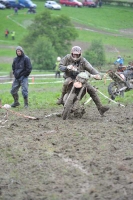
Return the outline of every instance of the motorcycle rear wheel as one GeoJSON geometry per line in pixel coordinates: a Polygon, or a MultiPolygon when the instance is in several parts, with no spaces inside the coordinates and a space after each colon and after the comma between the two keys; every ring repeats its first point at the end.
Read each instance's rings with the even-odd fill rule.
{"type": "Polygon", "coordinates": [[[67,99],[67,103],[65,105],[62,115],[62,119],[65,120],[69,117],[70,114],[74,103],[74,99],[76,98],[76,94],[71,94],[69,97],[69,99],[67,99]]]}
{"type": "Polygon", "coordinates": [[[119,95],[123,97],[124,95],[124,91],[122,91],[118,93],[117,94],[118,86],[115,82],[111,82],[108,86],[108,94],[109,94],[111,99],[114,100],[116,97],[117,96],[119,95]]]}

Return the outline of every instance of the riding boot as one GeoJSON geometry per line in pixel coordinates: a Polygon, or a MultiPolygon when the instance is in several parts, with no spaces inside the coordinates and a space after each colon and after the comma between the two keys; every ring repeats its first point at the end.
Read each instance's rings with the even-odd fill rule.
{"type": "Polygon", "coordinates": [[[57,104],[59,105],[63,104],[63,98],[66,93],[67,85],[64,84],[62,89],[62,93],[60,98],[58,99],[57,104]]]}
{"type": "Polygon", "coordinates": [[[18,101],[19,97],[17,93],[16,94],[12,94],[12,95],[14,99],[14,103],[11,104],[11,107],[16,107],[20,105],[20,103],[18,101]]]}
{"type": "Polygon", "coordinates": [[[28,98],[26,98],[28,97],[24,98],[24,107],[27,108],[28,108],[28,98]]]}
{"type": "Polygon", "coordinates": [[[107,106],[103,106],[100,101],[99,97],[97,96],[95,88],[92,87],[92,86],[88,86],[90,87],[87,87],[88,92],[96,105],[99,112],[102,116],[103,116],[105,112],[109,110],[109,107],[107,106]]]}

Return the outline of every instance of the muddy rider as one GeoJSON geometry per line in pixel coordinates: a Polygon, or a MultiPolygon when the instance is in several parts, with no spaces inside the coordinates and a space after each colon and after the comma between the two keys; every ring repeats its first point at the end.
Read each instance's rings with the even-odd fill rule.
{"type": "MultiPolygon", "coordinates": [[[[71,53],[66,55],[66,56],[61,59],[59,68],[60,68],[61,71],[64,72],[64,76],[65,80],[63,85],[61,97],[58,99],[57,103],[58,105],[63,104],[63,98],[66,92],[67,92],[67,88],[69,84],[69,82],[74,81],[76,77],[79,72],[88,71],[91,75],[94,78],[98,80],[101,79],[101,76],[100,76],[98,71],[92,67],[90,63],[84,58],[83,58],[81,53],[81,49],[79,46],[75,46],[71,48],[71,53]],[[77,71],[71,71],[73,67],[76,67],[77,69],[77,71]]],[[[88,83],[87,90],[88,93],[93,100],[96,105],[99,112],[102,116],[107,110],[108,112],[109,108],[108,106],[103,106],[100,101],[99,97],[97,96],[96,89],[88,83]]]]}
{"type": "Polygon", "coordinates": [[[117,70],[119,71],[123,71],[124,60],[119,54],[115,62],[114,63],[115,66],[117,66],[117,70]]]}
{"type": "Polygon", "coordinates": [[[128,64],[127,68],[125,68],[127,69],[122,72],[120,72],[118,73],[125,82],[128,88],[129,89],[133,89],[132,85],[130,85],[128,80],[133,79],[133,61],[130,61],[128,64]]]}

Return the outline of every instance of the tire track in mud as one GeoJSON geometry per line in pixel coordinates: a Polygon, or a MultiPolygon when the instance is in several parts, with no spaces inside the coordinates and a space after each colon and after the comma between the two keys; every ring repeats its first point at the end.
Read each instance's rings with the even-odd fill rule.
{"type": "Polygon", "coordinates": [[[78,169],[83,173],[87,175],[89,175],[89,174],[85,168],[84,170],[84,167],[77,161],[76,160],[74,161],[71,159],[66,157],[62,154],[58,154],[59,157],[66,163],[72,166],[73,167],[77,168],[78,169]]]}
{"type": "MultiPolygon", "coordinates": [[[[133,106],[128,106],[122,109],[117,106],[112,107],[105,117],[101,117],[94,106],[88,108],[86,115],[81,120],[73,118],[65,121],[55,115],[51,115],[50,113],[60,113],[61,109],[53,109],[47,110],[43,109],[39,110],[23,110],[24,114],[37,115],[39,119],[34,121],[14,116],[10,116],[7,126],[1,129],[1,164],[2,162],[1,179],[2,197],[5,199],[15,200],[14,199],[40,200],[44,199],[73,200],[89,199],[93,200],[122,199],[132,199],[130,195],[133,195],[132,162],[133,155],[132,147],[133,135],[132,137],[133,127],[133,119],[132,110],[133,106]],[[127,125],[125,126],[125,120],[127,125]]],[[[3,118],[4,113],[1,109],[0,117],[3,118]]]]}
{"type": "MultiPolygon", "coordinates": [[[[63,169],[64,168],[67,168],[68,165],[72,170],[75,169],[77,170],[82,174],[84,175],[79,175],[84,177],[83,180],[79,181],[78,183],[80,186],[80,191],[79,193],[80,195],[83,194],[89,190],[91,190],[93,187],[90,183],[88,179],[90,178],[88,177],[92,175],[92,173],[88,173],[88,172],[81,163],[78,162],[80,161],[74,160],[73,160],[60,153],[57,153],[53,152],[55,153],[49,152],[48,151],[45,153],[53,157],[55,156],[59,157],[61,162],[63,161],[64,165],[63,169]],[[85,178],[84,176],[85,174],[85,178]]],[[[51,132],[54,133],[54,130],[51,132]]],[[[59,160],[58,161],[59,163],[59,160]]]]}

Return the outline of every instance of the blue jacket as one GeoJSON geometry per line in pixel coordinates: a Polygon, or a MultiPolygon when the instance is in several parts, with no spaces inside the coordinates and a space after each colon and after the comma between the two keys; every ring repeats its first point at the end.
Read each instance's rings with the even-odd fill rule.
{"type": "Polygon", "coordinates": [[[123,65],[124,63],[124,62],[123,58],[118,58],[114,63],[114,64],[118,64],[123,65]]]}

